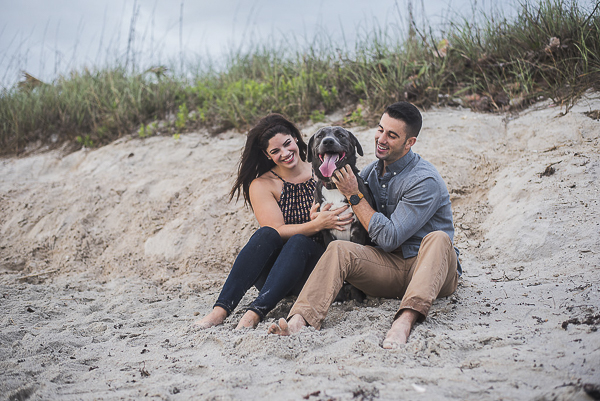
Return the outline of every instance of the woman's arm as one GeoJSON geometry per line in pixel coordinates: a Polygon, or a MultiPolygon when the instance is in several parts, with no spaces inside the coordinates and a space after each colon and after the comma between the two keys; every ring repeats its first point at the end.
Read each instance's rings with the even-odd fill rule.
{"type": "Polygon", "coordinates": [[[314,205],[310,213],[316,217],[312,220],[301,224],[285,224],[282,213],[275,197],[278,188],[267,180],[259,179],[255,179],[251,184],[249,190],[250,198],[254,213],[260,226],[268,226],[277,230],[280,235],[284,240],[289,238],[296,234],[302,234],[308,236],[313,235],[324,229],[336,229],[343,230],[344,226],[351,223],[354,215],[350,214],[338,217],[347,207],[339,208],[334,211],[324,210],[320,212],[315,212],[318,205],[314,205]]]}

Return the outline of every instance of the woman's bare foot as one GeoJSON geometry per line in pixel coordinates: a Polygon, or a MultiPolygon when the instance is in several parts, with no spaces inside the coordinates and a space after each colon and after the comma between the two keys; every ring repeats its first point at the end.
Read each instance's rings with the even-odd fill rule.
{"type": "Polygon", "coordinates": [[[227,312],[223,307],[215,306],[213,310],[206,316],[200,320],[194,322],[194,326],[201,329],[206,329],[218,325],[222,324],[227,316],[227,312]]]}
{"type": "Polygon", "coordinates": [[[289,322],[284,319],[283,318],[279,319],[278,323],[274,323],[269,327],[268,332],[270,334],[275,334],[285,336],[287,336],[298,333],[303,327],[307,326],[307,323],[301,315],[297,314],[293,315],[289,322]]]}
{"type": "Polygon", "coordinates": [[[251,310],[248,310],[243,316],[236,327],[236,330],[246,328],[256,328],[256,327],[261,320],[260,316],[255,312],[251,310]]]}
{"type": "Polygon", "coordinates": [[[406,344],[412,328],[420,313],[410,309],[405,309],[397,319],[393,323],[391,328],[388,332],[382,346],[385,349],[395,349],[402,345],[406,344]]]}

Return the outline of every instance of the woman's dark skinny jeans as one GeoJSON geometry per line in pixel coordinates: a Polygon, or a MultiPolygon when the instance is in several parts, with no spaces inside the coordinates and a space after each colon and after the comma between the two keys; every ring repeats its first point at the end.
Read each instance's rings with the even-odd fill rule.
{"type": "Polygon", "coordinates": [[[224,308],[229,315],[233,311],[247,291],[254,285],[259,291],[259,295],[251,304],[248,309],[257,313],[262,320],[283,298],[289,295],[298,295],[324,250],[323,246],[304,235],[298,234],[291,237],[285,244],[276,230],[269,227],[263,227],[256,231],[237,257],[215,305],[224,308]]]}

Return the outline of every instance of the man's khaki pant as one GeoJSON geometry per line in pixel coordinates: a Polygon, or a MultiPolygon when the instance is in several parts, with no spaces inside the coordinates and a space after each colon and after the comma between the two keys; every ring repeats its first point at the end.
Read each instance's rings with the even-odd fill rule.
{"type": "Polygon", "coordinates": [[[422,318],[426,317],[435,298],[449,296],[456,290],[458,278],[456,254],[450,239],[447,234],[441,231],[429,233],[423,240],[417,256],[405,260],[400,249],[390,253],[377,248],[361,245],[346,241],[332,241],[311,274],[289,314],[288,318],[299,313],[309,324],[319,330],[329,307],[346,280],[369,296],[387,298],[403,298],[395,319],[403,309],[413,309],[421,314],[422,318]]]}

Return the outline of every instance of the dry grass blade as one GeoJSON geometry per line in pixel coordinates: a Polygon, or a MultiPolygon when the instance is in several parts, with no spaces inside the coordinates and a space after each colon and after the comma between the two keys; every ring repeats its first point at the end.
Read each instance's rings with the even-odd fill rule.
{"type": "Polygon", "coordinates": [[[18,83],[17,85],[19,89],[26,91],[30,91],[37,87],[47,84],[33,76],[25,71],[22,71],[24,78],[24,80],[19,82],[18,83]]]}

